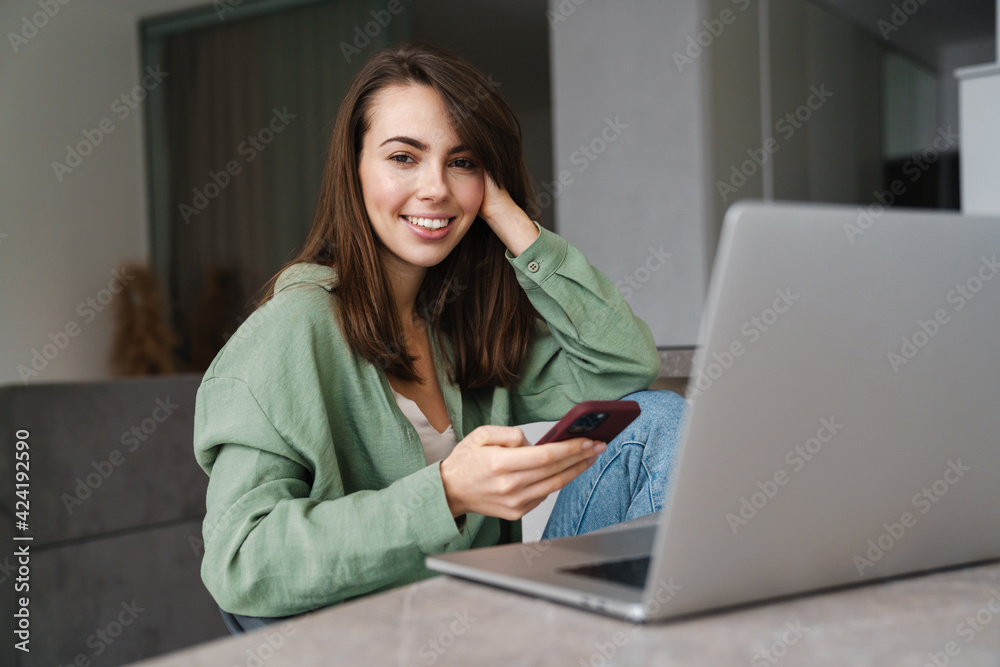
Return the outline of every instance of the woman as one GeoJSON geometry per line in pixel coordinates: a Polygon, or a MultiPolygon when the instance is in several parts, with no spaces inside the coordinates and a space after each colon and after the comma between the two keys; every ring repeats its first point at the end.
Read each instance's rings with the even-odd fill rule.
{"type": "Polygon", "coordinates": [[[409,43],[377,54],[357,75],[338,114],[314,223],[301,254],[272,281],[273,291],[212,362],[198,393],[195,423],[195,456],[209,475],[202,579],[221,607],[246,625],[293,615],[431,576],[423,566],[426,555],[520,539],[517,518],[575,479],[560,495],[545,537],[584,532],[661,509],[683,400],[673,393],[644,391],[658,375],[660,361],[650,330],[630,309],[613,284],[565,240],[534,223],[526,212],[536,210],[521,150],[520,128],[512,112],[482,73],[451,54],[429,45],[409,43]],[[626,397],[639,401],[644,414],[607,446],[581,438],[530,448],[517,424],[556,420],[580,401],[626,397]]]}

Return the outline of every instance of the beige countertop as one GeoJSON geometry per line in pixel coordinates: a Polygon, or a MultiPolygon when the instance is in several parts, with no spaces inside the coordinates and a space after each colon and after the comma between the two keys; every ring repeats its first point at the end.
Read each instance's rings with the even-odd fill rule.
{"type": "Polygon", "coordinates": [[[1000,561],[974,567],[944,571],[758,605],[671,622],[637,625],[557,604],[446,577],[438,577],[305,616],[293,622],[237,637],[227,638],[142,663],[150,667],[322,665],[459,665],[548,666],[734,665],[870,667],[935,664],[962,667],[1000,665],[1000,561]]]}

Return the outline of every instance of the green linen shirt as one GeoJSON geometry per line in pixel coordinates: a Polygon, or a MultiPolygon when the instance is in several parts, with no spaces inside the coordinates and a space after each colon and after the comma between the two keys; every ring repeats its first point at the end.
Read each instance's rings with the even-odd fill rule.
{"type": "MultiPolygon", "coordinates": [[[[275,286],[275,296],[242,324],[210,365],[197,393],[194,434],[195,458],[209,475],[204,531],[203,581],[223,610],[251,616],[282,616],[300,613],[432,576],[423,564],[427,555],[496,544],[500,538],[500,520],[469,513],[463,526],[452,517],[443,491],[439,462],[428,466],[414,428],[400,410],[383,371],[350,350],[334,318],[337,279],[335,269],[312,264],[297,264],[284,272],[275,286]]],[[[635,316],[615,285],[572,244],[538,224],[539,237],[516,258],[506,253],[520,284],[539,313],[519,382],[513,389],[489,388],[463,392],[446,379],[441,354],[453,359],[449,341],[443,352],[430,335],[434,366],[453,428],[459,441],[481,424],[512,425],[555,420],[583,400],[612,400],[649,387],[659,374],[660,360],[650,328],[635,316]]]]}

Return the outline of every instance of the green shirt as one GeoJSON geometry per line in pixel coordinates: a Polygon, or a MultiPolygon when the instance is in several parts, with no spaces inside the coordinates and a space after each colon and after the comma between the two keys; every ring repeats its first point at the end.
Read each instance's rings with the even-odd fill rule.
{"type": "MultiPolygon", "coordinates": [[[[275,296],[247,319],[219,353],[205,375],[197,395],[194,434],[195,457],[209,475],[202,580],[224,610],[251,616],[291,615],[415,581],[433,575],[423,565],[427,555],[495,544],[500,540],[500,521],[471,513],[461,527],[451,515],[443,490],[439,462],[428,466],[414,428],[399,409],[383,371],[352,352],[333,317],[337,272],[319,265],[299,264],[285,271],[275,286],[275,296]]],[[[435,336],[430,336],[433,362],[451,422],[459,441],[481,424],[511,425],[556,420],[582,400],[613,400],[648,387],[659,376],[660,360],[650,328],[633,313],[615,285],[572,244],[540,226],[538,238],[516,258],[505,254],[539,315],[517,387],[465,391],[447,381],[435,336]]],[[[453,358],[447,339],[444,353],[453,358]]]]}

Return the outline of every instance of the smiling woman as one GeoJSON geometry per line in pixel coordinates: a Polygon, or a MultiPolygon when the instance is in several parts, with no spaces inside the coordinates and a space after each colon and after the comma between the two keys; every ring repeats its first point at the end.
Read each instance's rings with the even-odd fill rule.
{"type": "Polygon", "coordinates": [[[302,252],[269,282],[262,304],[212,362],[199,389],[195,420],[195,453],[209,477],[202,577],[219,604],[246,628],[428,577],[423,560],[428,555],[519,539],[517,519],[562,488],[546,537],[584,532],[661,509],[683,400],[668,392],[643,392],[658,375],[660,360],[649,328],[630,309],[613,283],[569,243],[531,220],[537,209],[522,155],[519,122],[485,75],[451,54],[429,44],[407,43],[376,55],[358,74],[338,113],[314,222],[302,252]],[[641,404],[644,414],[607,445],[580,437],[531,448],[516,424],[557,419],[583,400],[613,400],[628,396],[641,404]]]}
{"type": "Polygon", "coordinates": [[[389,252],[385,255],[391,272],[406,283],[418,286],[427,268],[443,261],[473,224],[483,200],[483,173],[467,148],[461,144],[450,123],[447,109],[437,92],[428,86],[410,85],[385,88],[376,98],[370,128],[365,136],[359,169],[366,210],[376,235],[389,252]]]}

